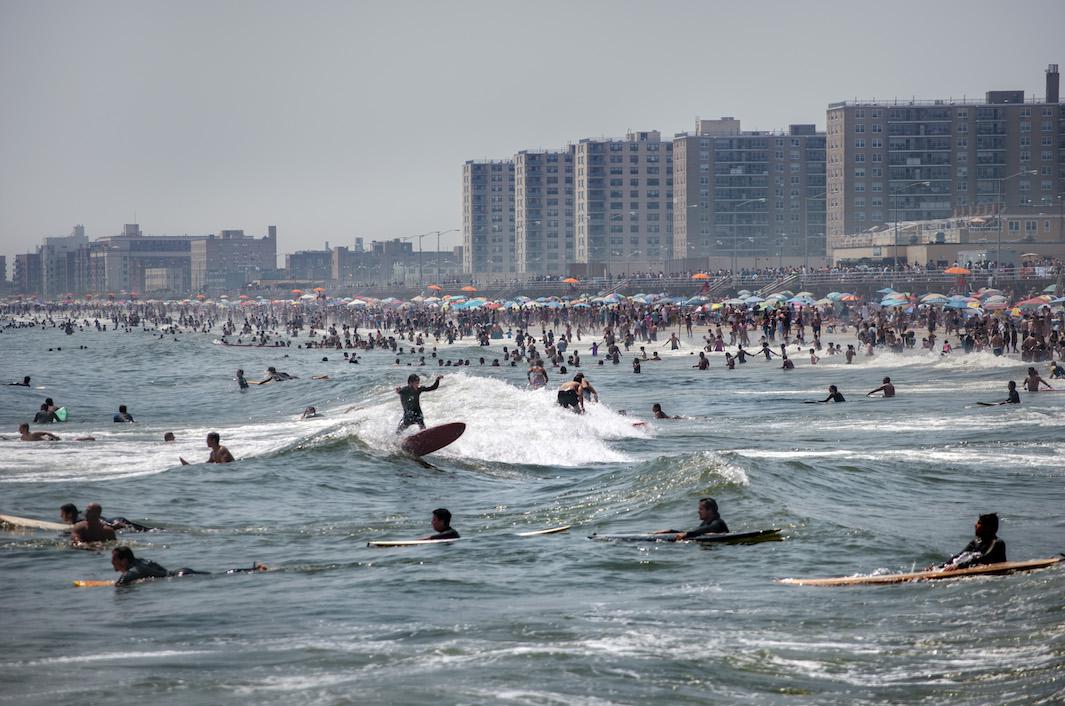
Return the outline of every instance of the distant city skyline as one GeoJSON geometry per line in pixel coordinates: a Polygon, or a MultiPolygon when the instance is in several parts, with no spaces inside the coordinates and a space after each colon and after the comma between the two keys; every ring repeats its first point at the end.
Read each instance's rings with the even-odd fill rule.
{"type": "MultiPolygon", "coordinates": [[[[1042,70],[1061,59],[1060,27],[1065,26],[1065,4],[1050,0],[1024,3],[1024,13],[999,2],[898,3],[891,9],[921,30],[908,38],[892,34],[883,7],[835,0],[810,7],[777,1],[733,6],[697,2],[463,3],[402,2],[386,4],[250,2],[62,2],[0,3],[0,256],[32,251],[45,236],[64,235],[82,223],[91,239],[120,233],[124,223],[137,222],[149,234],[207,234],[234,227],[262,233],[268,224],[279,226],[278,253],[395,238],[458,227],[462,222],[461,166],[468,159],[507,159],[523,149],[557,149],[583,138],[622,137],[630,130],[659,130],[665,139],[689,129],[695,117],[740,116],[749,130],[784,130],[792,123],[813,123],[823,131],[828,103],[841,100],[981,96],[988,90],[1019,89],[1042,96],[1042,70]],[[993,27],[1002,41],[986,40],[993,27]]],[[[443,246],[460,244],[461,233],[444,235],[443,246]]]]}

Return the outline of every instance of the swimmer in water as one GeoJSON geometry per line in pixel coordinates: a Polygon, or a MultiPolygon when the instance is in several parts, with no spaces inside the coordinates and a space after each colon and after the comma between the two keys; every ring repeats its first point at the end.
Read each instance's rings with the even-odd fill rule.
{"type": "Polygon", "coordinates": [[[420,397],[422,393],[436,390],[439,386],[443,376],[438,375],[433,384],[427,387],[420,387],[420,377],[416,374],[411,374],[408,378],[407,385],[395,388],[400,398],[403,412],[403,416],[396,430],[397,435],[411,425],[417,425],[422,429],[426,428],[423,413],[420,406],[420,397]]]}
{"type": "Polygon", "coordinates": [[[309,405],[303,412],[300,419],[305,419],[317,417],[319,416],[317,412],[315,407],[309,405]]]}
{"type": "MultiPolygon", "coordinates": [[[[235,459],[227,448],[220,444],[220,435],[216,432],[209,432],[206,438],[206,446],[211,449],[209,457],[206,463],[211,464],[221,464],[233,462],[235,459]]],[[[178,457],[183,465],[191,465],[185,459],[178,457]]]]}
{"type": "Polygon", "coordinates": [[[534,361],[530,366],[527,372],[528,385],[530,389],[538,389],[544,387],[549,380],[548,376],[545,370],[538,361],[534,361]]]}
{"type": "Polygon", "coordinates": [[[949,559],[945,564],[938,567],[929,567],[949,571],[990,564],[1002,563],[1007,561],[1005,542],[997,537],[997,532],[999,525],[999,519],[996,513],[981,514],[975,525],[975,539],[968,543],[963,550],[949,559]]]}
{"type": "Polygon", "coordinates": [[[133,417],[128,413],[126,405],[120,405],[117,414],[114,415],[113,422],[118,423],[134,423],[135,421],[133,417]]]}
{"type": "Polygon", "coordinates": [[[244,373],[243,369],[237,369],[236,374],[236,379],[238,383],[239,389],[244,390],[249,389],[249,384],[246,379],[244,373]]]}
{"type": "Polygon", "coordinates": [[[584,398],[581,392],[581,385],[583,378],[579,381],[575,376],[574,380],[564,382],[560,386],[557,393],[557,403],[565,409],[571,409],[576,413],[580,414],[584,412],[584,398]]]}
{"type": "Polygon", "coordinates": [[[98,503],[91,503],[86,506],[84,519],[73,526],[71,533],[71,541],[76,544],[84,544],[98,542],[112,541],[116,539],[115,530],[101,520],[102,508],[98,503]]]}
{"type": "Polygon", "coordinates": [[[664,419],[677,420],[682,418],[679,416],[670,416],[664,412],[660,403],[654,403],[652,407],[652,411],[654,419],[664,419]]]}
{"type": "Polygon", "coordinates": [[[1044,385],[1047,389],[1054,390],[1038,373],[1035,367],[1028,367],[1028,375],[1024,382],[1024,386],[1027,392],[1031,393],[1038,392],[1040,384],[1044,385]]]}
{"type": "Polygon", "coordinates": [[[10,386],[19,386],[28,387],[32,386],[30,385],[31,377],[26,375],[21,382],[12,382],[7,384],[10,386]]]}
{"type": "Polygon", "coordinates": [[[867,396],[871,396],[878,392],[882,392],[884,398],[895,397],[895,390],[894,386],[891,382],[890,377],[884,377],[881,386],[867,393],[867,396]]]}

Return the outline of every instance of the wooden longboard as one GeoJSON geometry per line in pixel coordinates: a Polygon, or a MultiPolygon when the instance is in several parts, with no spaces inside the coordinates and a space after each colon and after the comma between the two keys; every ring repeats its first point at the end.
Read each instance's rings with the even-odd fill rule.
{"type": "Polygon", "coordinates": [[[54,522],[29,518],[0,514],[0,524],[15,528],[48,530],[61,531],[67,531],[71,529],[70,525],[54,522]]]}
{"type": "Polygon", "coordinates": [[[107,580],[73,580],[73,585],[80,588],[91,587],[95,587],[114,586],[116,582],[107,580]]]}
{"type": "Polygon", "coordinates": [[[571,525],[566,525],[557,527],[539,530],[520,532],[515,535],[519,537],[530,537],[547,535],[565,532],[571,528],[571,525]]]}
{"type": "MultiPolygon", "coordinates": [[[[732,544],[753,543],[781,539],[780,535],[782,530],[774,528],[747,532],[736,532],[704,535],[679,541],[703,544],[720,543],[732,544]]],[[[600,541],[633,542],[676,542],[675,534],[666,533],[662,534],[592,534],[589,539],[600,541]]]]}
{"type": "Polygon", "coordinates": [[[1055,565],[1063,561],[1063,556],[1046,559],[989,564],[951,571],[936,570],[884,575],[842,577],[832,578],[781,578],[779,582],[787,585],[812,586],[884,585],[918,581],[950,579],[981,575],[996,575],[1035,570],[1055,565]]]}
{"type": "Polygon", "coordinates": [[[424,429],[404,439],[401,444],[404,451],[415,456],[423,456],[439,450],[449,445],[462,436],[466,428],[465,422],[453,422],[424,429]]]}

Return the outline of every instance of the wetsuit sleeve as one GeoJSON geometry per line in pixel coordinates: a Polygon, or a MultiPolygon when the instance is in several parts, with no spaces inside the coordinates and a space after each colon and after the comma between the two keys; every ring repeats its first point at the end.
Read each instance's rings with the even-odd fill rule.
{"type": "Polygon", "coordinates": [[[685,538],[692,538],[707,534],[713,534],[726,533],[730,530],[722,519],[718,518],[708,523],[703,524],[692,530],[685,532],[685,538]]]}
{"type": "Polygon", "coordinates": [[[435,390],[439,387],[440,381],[438,378],[433,384],[427,387],[423,386],[420,386],[419,389],[420,392],[426,392],[435,390]]]}

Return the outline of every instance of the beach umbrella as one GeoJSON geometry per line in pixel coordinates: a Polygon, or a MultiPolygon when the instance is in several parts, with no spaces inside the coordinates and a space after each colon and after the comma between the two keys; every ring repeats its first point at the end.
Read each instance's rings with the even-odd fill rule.
{"type": "Polygon", "coordinates": [[[320,293],[326,292],[325,288],[321,287],[316,287],[312,289],[312,291],[320,293]]]}
{"type": "Polygon", "coordinates": [[[1057,293],[1057,289],[1056,284],[1052,284],[1044,288],[1043,292],[1056,294],[1057,293]]]}
{"type": "Polygon", "coordinates": [[[1005,301],[989,301],[984,303],[983,308],[990,311],[997,311],[1006,309],[1008,306],[1005,301]]]}
{"type": "Polygon", "coordinates": [[[795,295],[797,297],[810,297],[812,298],[814,296],[812,292],[806,291],[802,291],[804,292],[800,292],[795,295]]]}
{"type": "Polygon", "coordinates": [[[744,298],[745,303],[760,303],[766,300],[765,299],[756,295],[752,295],[744,298]]]}
{"type": "Polygon", "coordinates": [[[734,298],[730,299],[724,301],[723,303],[735,306],[747,304],[746,300],[738,298],[734,298]]]}
{"type": "Polygon", "coordinates": [[[441,291],[442,287],[436,284],[428,284],[426,288],[435,291],[441,291]]]}
{"type": "Polygon", "coordinates": [[[573,277],[569,277],[562,280],[564,283],[571,284],[575,284],[580,283],[578,279],[573,277]]]}
{"type": "Polygon", "coordinates": [[[956,275],[963,276],[971,274],[970,270],[963,267],[956,266],[945,269],[943,273],[950,275],[956,275]]]}
{"type": "Polygon", "coordinates": [[[853,294],[845,293],[840,297],[840,301],[845,302],[855,302],[859,301],[859,297],[853,294]]]}
{"type": "Polygon", "coordinates": [[[467,285],[462,287],[460,291],[467,292],[476,292],[479,290],[471,285],[467,285]]]}
{"type": "Polygon", "coordinates": [[[878,290],[877,289],[877,293],[882,294],[886,294],[891,293],[895,291],[892,287],[888,287],[878,290]]]}
{"type": "Polygon", "coordinates": [[[1038,253],[1030,252],[1029,253],[1025,253],[1021,254],[1020,258],[1027,258],[1042,257],[1042,255],[1038,253]]]}
{"type": "Polygon", "coordinates": [[[317,298],[316,295],[308,293],[301,296],[300,297],[301,300],[309,301],[317,298]]]}
{"type": "Polygon", "coordinates": [[[816,305],[823,306],[835,304],[833,300],[827,297],[817,300],[816,305]]]}
{"type": "Polygon", "coordinates": [[[815,302],[811,296],[803,296],[797,295],[787,300],[787,303],[791,304],[808,305],[814,305],[815,302]]]}
{"type": "Polygon", "coordinates": [[[709,280],[709,275],[705,273],[697,273],[692,275],[691,279],[696,280],[709,280]]]}
{"type": "Polygon", "coordinates": [[[738,292],[737,291],[737,296],[744,297],[749,296],[753,293],[749,290],[743,289],[738,292]]]}
{"type": "Polygon", "coordinates": [[[825,298],[833,301],[837,301],[841,299],[843,295],[843,293],[836,291],[832,291],[827,294],[825,298]]]}
{"type": "Polygon", "coordinates": [[[292,294],[303,294],[303,290],[299,289],[294,289],[289,292],[292,294]]]}
{"type": "Polygon", "coordinates": [[[1065,304],[1065,297],[1060,297],[1053,299],[1049,302],[1048,303],[1052,305],[1060,305],[1065,304]]]}

